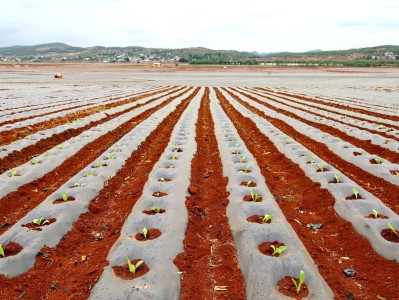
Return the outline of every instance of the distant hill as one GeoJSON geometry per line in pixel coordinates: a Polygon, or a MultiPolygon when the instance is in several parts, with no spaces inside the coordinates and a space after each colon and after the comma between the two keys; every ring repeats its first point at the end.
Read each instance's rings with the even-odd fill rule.
{"type": "Polygon", "coordinates": [[[399,46],[387,45],[355,49],[327,51],[316,49],[305,52],[247,52],[231,50],[215,50],[199,47],[171,49],[165,48],[147,48],[138,46],[122,47],[105,47],[101,46],[87,47],[76,47],[61,43],[51,43],[32,46],[13,46],[0,48],[0,61],[23,62],[62,62],[77,61],[100,62],[149,62],[153,61],[168,62],[187,62],[193,64],[274,64],[283,65],[287,64],[306,65],[342,65],[365,66],[399,65],[399,46]]]}

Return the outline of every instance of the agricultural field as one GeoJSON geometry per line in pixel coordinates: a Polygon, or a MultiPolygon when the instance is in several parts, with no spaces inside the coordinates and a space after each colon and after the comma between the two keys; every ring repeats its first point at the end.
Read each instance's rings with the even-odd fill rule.
{"type": "Polygon", "coordinates": [[[157,70],[143,68],[139,70],[103,69],[95,73],[83,68],[69,69],[62,79],[52,79],[51,67],[18,69],[13,66],[0,66],[0,298],[5,299],[264,299],[399,299],[399,71],[386,69],[270,69],[250,68],[157,70]]]}

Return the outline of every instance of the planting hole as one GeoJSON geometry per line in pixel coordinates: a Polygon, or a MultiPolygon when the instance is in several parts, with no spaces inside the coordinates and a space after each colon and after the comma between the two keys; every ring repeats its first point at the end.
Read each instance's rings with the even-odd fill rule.
{"type": "MultiPolygon", "coordinates": [[[[292,278],[294,277],[286,276],[279,281],[278,281],[277,285],[278,291],[282,294],[298,300],[303,299],[307,297],[309,293],[306,283],[302,283],[301,290],[297,294],[295,283],[294,285],[292,278]]],[[[294,278],[295,281],[298,282],[300,278],[294,278]]]]}
{"type": "MultiPolygon", "coordinates": [[[[389,242],[399,243],[399,236],[392,231],[392,229],[388,228],[381,230],[381,236],[386,240],[391,241],[389,242]]],[[[399,233],[399,228],[397,231],[395,228],[396,233],[399,233]]]]}
{"type": "Polygon", "coordinates": [[[152,240],[158,238],[161,234],[160,230],[153,228],[149,228],[151,229],[147,229],[146,236],[145,238],[142,232],[139,232],[135,234],[135,238],[139,241],[143,241],[152,240]]]}
{"type": "Polygon", "coordinates": [[[160,178],[156,181],[163,182],[168,182],[173,181],[169,178],[160,178]]]}
{"type": "Polygon", "coordinates": [[[281,243],[277,241],[272,241],[274,242],[264,242],[259,245],[258,248],[261,253],[268,256],[278,257],[283,254],[286,249],[286,247],[284,243],[281,243]]]}
{"type": "Polygon", "coordinates": [[[11,242],[6,245],[2,245],[2,246],[4,253],[4,257],[1,255],[0,254],[0,259],[5,258],[11,256],[17,255],[18,253],[22,251],[23,247],[17,243],[11,242]]]}
{"type": "Polygon", "coordinates": [[[240,183],[240,186],[252,187],[256,187],[258,185],[254,182],[250,181],[244,181],[240,183]]]}
{"type": "Polygon", "coordinates": [[[55,218],[48,219],[40,218],[41,219],[36,219],[31,222],[30,222],[26,224],[21,225],[22,227],[26,227],[31,230],[42,231],[42,229],[41,227],[50,225],[51,224],[57,221],[56,220],[55,218]],[[40,222],[40,224],[32,222],[38,220],[39,220],[42,219],[40,222]]]}
{"type": "MultiPolygon", "coordinates": [[[[253,215],[247,218],[247,220],[248,222],[262,224],[270,224],[273,218],[267,217],[268,215],[253,215]]],[[[269,215],[269,216],[273,216],[274,215],[269,215]]]]}
{"type": "Polygon", "coordinates": [[[152,196],[157,197],[163,197],[167,195],[168,195],[168,194],[164,192],[157,191],[153,193],[152,196]]]}
{"type": "MultiPolygon", "coordinates": [[[[127,264],[125,264],[121,266],[116,266],[112,267],[114,274],[118,277],[125,280],[131,280],[144,275],[150,270],[144,261],[137,269],[134,273],[130,272],[129,267],[127,264]]],[[[131,261],[132,264],[137,264],[140,260],[141,259],[136,259],[131,261]]]]}
{"type": "Polygon", "coordinates": [[[165,213],[166,210],[164,208],[160,207],[151,207],[147,209],[142,212],[148,215],[153,215],[165,213]]]}
{"type": "Polygon", "coordinates": [[[76,200],[75,199],[75,198],[71,196],[67,196],[66,200],[62,199],[64,198],[59,198],[55,200],[51,203],[56,204],[67,202],[76,200]]]}

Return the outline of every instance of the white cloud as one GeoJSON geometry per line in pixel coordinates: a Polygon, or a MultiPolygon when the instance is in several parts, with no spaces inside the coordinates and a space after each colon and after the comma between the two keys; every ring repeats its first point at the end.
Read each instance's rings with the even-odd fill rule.
{"type": "Polygon", "coordinates": [[[257,0],[249,1],[215,1],[205,0],[195,3],[180,0],[141,2],[126,0],[71,0],[63,3],[46,0],[14,0],[2,5],[2,16],[0,20],[0,46],[8,46],[18,44],[37,44],[47,42],[63,42],[77,46],[125,46],[132,45],[150,47],[164,47],[177,48],[195,46],[202,46],[215,49],[231,49],[251,51],[304,51],[317,48],[328,50],[372,46],[384,44],[398,44],[397,33],[398,24],[399,2],[391,0],[369,1],[361,1],[340,0],[324,2],[312,0],[302,1],[286,0],[269,2],[257,0]]]}

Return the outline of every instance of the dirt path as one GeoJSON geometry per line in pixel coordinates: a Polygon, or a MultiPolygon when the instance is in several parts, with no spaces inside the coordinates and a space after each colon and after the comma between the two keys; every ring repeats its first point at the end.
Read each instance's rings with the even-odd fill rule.
{"type": "Polygon", "coordinates": [[[223,176],[222,164],[214,131],[214,124],[210,110],[209,89],[206,90],[201,103],[196,131],[197,151],[192,162],[191,186],[195,193],[186,198],[186,204],[189,214],[189,220],[184,243],[185,251],[177,256],[174,262],[182,273],[182,292],[181,299],[227,299],[231,300],[245,299],[245,285],[243,277],[237,263],[236,252],[226,216],[226,206],[228,205],[227,178],[223,176]],[[226,290],[214,291],[219,286],[227,286],[226,290]]]}
{"type": "Polygon", "coordinates": [[[283,155],[268,138],[263,135],[252,120],[242,116],[217,90],[217,95],[225,112],[233,122],[238,132],[248,148],[254,156],[266,181],[267,185],[288,221],[294,229],[317,265],[321,274],[332,289],[337,299],[379,299],[378,296],[388,299],[396,299],[399,291],[398,263],[383,258],[374,251],[368,241],[354,230],[350,223],[345,221],[338,216],[334,209],[335,200],[330,193],[309,179],[298,165],[294,163],[283,155]],[[344,268],[354,268],[357,272],[354,278],[345,277],[342,273],[344,268]],[[323,223],[322,229],[314,231],[305,226],[310,223],[323,223]]]}

